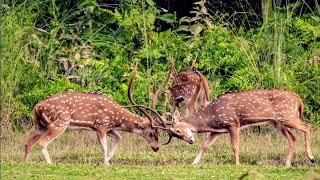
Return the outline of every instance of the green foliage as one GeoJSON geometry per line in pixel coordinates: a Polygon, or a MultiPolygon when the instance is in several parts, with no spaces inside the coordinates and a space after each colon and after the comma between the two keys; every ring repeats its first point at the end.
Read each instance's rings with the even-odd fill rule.
{"type": "MultiPolygon", "coordinates": [[[[137,77],[135,95],[138,102],[148,104],[152,90],[159,86],[167,74],[168,68],[168,58],[172,56],[175,60],[175,67],[179,71],[195,67],[201,70],[209,81],[213,96],[232,90],[241,90],[257,88],[283,88],[297,92],[302,96],[306,105],[306,119],[313,124],[318,124],[320,108],[320,88],[319,81],[320,35],[319,16],[312,13],[301,17],[292,15],[291,9],[299,5],[289,7],[287,13],[273,12],[266,20],[261,27],[245,31],[240,27],[229,28],[224,20],[225,15],[219,14],[213,17],[208,14],[204,1],[196,2],[192,17],[176,19],[175,15],[158,10],[154,0],[142,1],[129,0],[121,2],[115,9],[108,9],[96,0],[89,0],[77,1],[76,5],[69,1],[47,1],[37,1],[15,2],[5,1],[0,4],[1,19],[0,24],[0,51],[2,79],[1,84],[1,97],[4,101],[2,116],[7,128],[19,129],[30,123],[30,113],[34,104],[50,94],[69,90],[86,91],[100,91],[112,96],[114,100],[120,104],[127,104],[127,86],[132,66],[138,62],[139,72],[137,77]],[[157,26],[159,21],[173,24],[174,28],[159,33],[157,26]]],[[[158,108],[162,109],[164,96],[161,95],[158,108]]]]}

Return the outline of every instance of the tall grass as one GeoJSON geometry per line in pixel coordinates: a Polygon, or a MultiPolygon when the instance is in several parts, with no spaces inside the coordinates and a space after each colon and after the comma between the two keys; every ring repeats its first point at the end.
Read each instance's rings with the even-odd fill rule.
{"type": "MultiPolygon", "coordinates": [[[[191,164],[199,151],[206,134],[198,134],[196,138],[196,144],[190,145],[180,140],[176,139],[169,145],[160,147],[160,151],[155,153],[144,139],[136,135],[121,132],[122,140],[119,150],[112,159],[111,164],[120,165],[139,165],[144,166],[155,165],[186,165],[191,164]]],[[[259,134],[253,133],[248,129],[241,132],[240,143],[240,160],[241,164],[250,165],[268,165],[283,166],[288,152],[287,142],[281,134],[273,130],[259,134]]],[[[103,155],[102,150],[98,142],[95,132],[83,131],[67,131],[51,143],[48,147],[53,163],[83,163],[95,165],[103,163],[103,155]]],[[[2,153],[1,160],[5,163],[17,163],[21,162],[24,154],[24,145],[28,137],[33,132],[29,131],[25,133],[19,133],[12,135],[6,135],[2,140],[2,153]]],[[[232,151],[229,135],[225,134],[218,139],[201,161],[201,165],[222,165],[233,164],[232,151]]],[[[309,162],[304,146],[304,142],[303,134],[299,132],[294,132],[297,138],[297,147],[293,161],[293,166],[305,166],[310,167],[314,166],[309,162]]],[[[320,131],[316,130],[312,132],[312,150],[316,160],[320,158],[320,131]]],[[[36,145],[31,154],[31,162],[45,162],[43,154],[41,152],[39,145],[36,145]]],[[[108,148],[113,147],[113,140],[108,137],[108,148]]],[[[165,141],[167,137],[163,133],[160,137],[160,143],[165,141]]]]}
{"type": "MultiPolygon", "coordinates": [[[[280,88],[281,86],[281,69],[282,55],[281,57],[282,51],[282,45],[281,47],[282,39],[281,41],[282,35],[282,25],[275,22],[274,25],[274,50],[273,61],[274,68],[273,66],[274,71],[275,87],[276,88],[280,88]]],[[[275,20],[277,21],[276,17],[275,20]]]]}
{"type": "MultiPolygon", "coordinates": [[[[1,18],[0,25],[1,29],[0,33],[1,43],[0,49],[1,67],[1,89],[2,93],[0,94],[2,102],[1,115],[1,129],[6,131],[4,132],[12,132],[13,129],[20,129],[27,125],[27,120],[30,116],[30,111],[33,105],[38,101],[53,92],[58,92],[71,87],[75,87],[78,85],[69,85],[71,82],[64,82],[65,79],[55,80],[53,85],[51,81],[57,78],[51,75],[56,68],[56,62],[52,61],[50,64],[50,58],[46,59],[45,58],[51,55],[52,50],[52,45],[56,38],[57,37],[50,37],[45,40],[41,36],[41,31],[35,27],[36,18],[37,18],[36,14],[32,13],[34,6],[28,6],[27,2],[20,4],[12,4],[12,6],[8,6],[5,4],[1,4],[1,18]],[[44,53],[47,49],[50,53],[44,53]]],[[[53,28],[53,34],[57,31],[53,28]]]]}
{"type": "Polygon", "coordinates": [[[19,109],[20,104],[14,100],[19,90],[19,85],[27,69],[24,65],[29,65],[27,58],[25,61],[26,55],[27,57],[26,50],[28,45],[28,41],[30,41],[30,30],[32,29],[33,25],[34,16],[30,14],[25,14],[24,8],[10,7],[2,5],[1,14],[1,29],[0,33],[1,41],[0,51],[1,57],[1,90],[2,92],[0,96],[4,105],[1,109],[1,128],[7,129],[11,129],[13,125],[11,121],[11,116],[14,111],[19,109]]]}

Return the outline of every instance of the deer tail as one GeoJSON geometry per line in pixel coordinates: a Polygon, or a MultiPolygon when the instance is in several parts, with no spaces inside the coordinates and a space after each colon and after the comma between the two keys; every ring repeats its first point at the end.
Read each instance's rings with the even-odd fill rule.
{"type": "Polygon", "coordinates": [[[41,134],[42,134],[43,131],[47,129],[47,125],[46,124],[43,120],[43,118],[40,113],[38,107],[39,106],[35,106],[32,111],[32,118],[35,124],[35,131],[41,134]]]}
{"type": "Polygon", "coordinates": [[[210,92],[208,82],[204,75],[197,70],[195,69],[193,70],[199,75],[201,82],[202,85],[204,89],[205,95],[207,102],[210,100],[210,92]]]}
{"type": "Polygon", "coordinates": [[[300,99],[299,103],[298,107],[299,105],[298,109],[299,113],[298,111],[299,115],[298,117],[301,121],[303,119],[304,107],[304,105],[301,99],[300,99]]]}

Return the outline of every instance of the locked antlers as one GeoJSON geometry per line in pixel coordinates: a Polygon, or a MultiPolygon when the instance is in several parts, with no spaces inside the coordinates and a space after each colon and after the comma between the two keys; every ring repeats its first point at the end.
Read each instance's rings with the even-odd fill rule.
{"type": "Polygon", "coordinates": [[[138,108],[139,111],[148,118],[152,127],[156,128],[165,129],[163,130],[168,130],[168,128],[166,124],[166,122],[157,111],[151,108],[141,105],[137,104],[134,100],[132,96],[132,95],[134,91],[134,78],[136,74],[136,68],[135,68],[132,73],[132,76],[130,80],[128,91],[128,97],[132,105],[132,107],[134,107],[138,108]],[[149,110],[156,115],[160,122],[162,126],[154,126],[153,119],[145,110],[145,109],[149,110]]]}

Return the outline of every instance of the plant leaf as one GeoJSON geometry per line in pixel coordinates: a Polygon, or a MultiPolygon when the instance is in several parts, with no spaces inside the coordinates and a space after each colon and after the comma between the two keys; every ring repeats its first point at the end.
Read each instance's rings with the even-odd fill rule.
{"type": "Polygon", "coordinates": [[[176,32],[183,31],[188,31],[186,32],[190,31],[189,26],[185,25],[182,25],[178,26],[175,30],[176,32]]]}
{"type": "Polygon", "coordinates": [[[155,4],[153,0],[146,0],[146,2],[147,2],[149,6],[155,6],[155,4]]]}
{"type": "Polygon", "coordinates": [[[170,13],[165,13],[167,14],[159,15],[157,18],[168,23],[172,23],[176,21],[176,16],[175,15],[170,13]]]}

